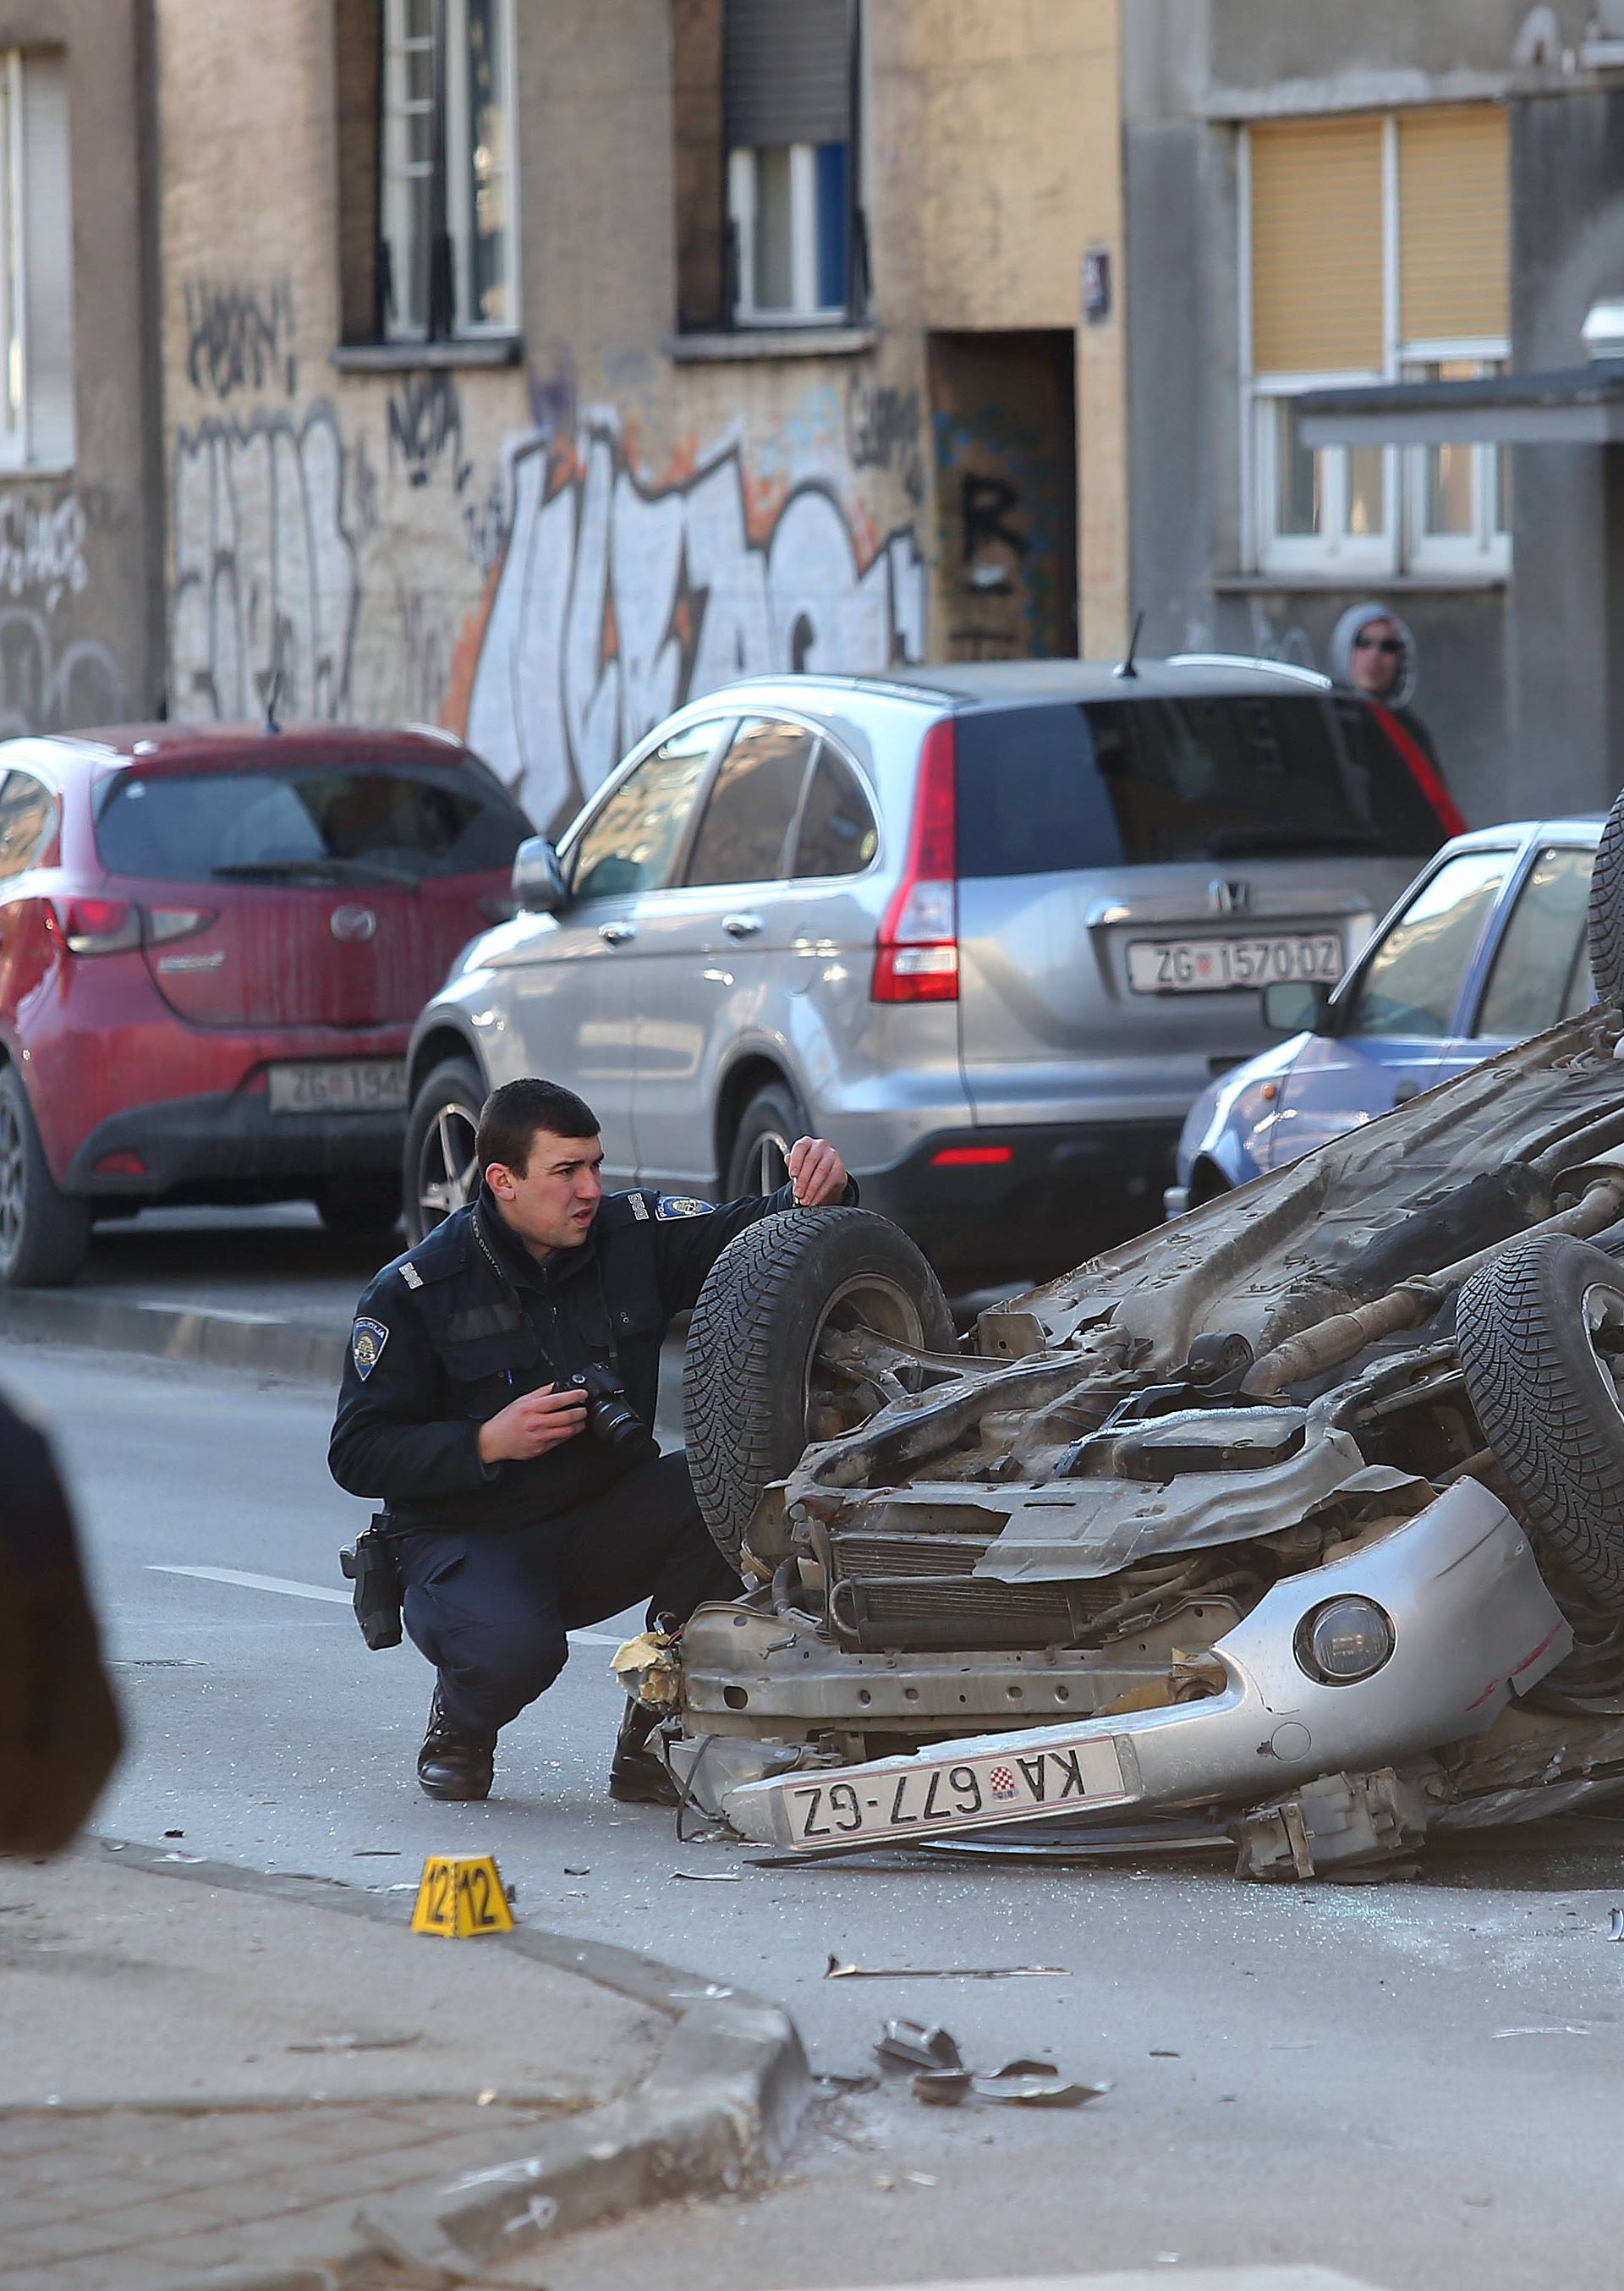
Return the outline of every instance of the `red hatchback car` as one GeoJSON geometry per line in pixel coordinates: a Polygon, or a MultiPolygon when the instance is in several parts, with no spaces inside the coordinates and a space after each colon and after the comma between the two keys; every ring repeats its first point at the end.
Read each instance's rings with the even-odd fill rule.
{"type": "Polygon", "coordinates": [[[430,731],[156,726],[0,743],[0,1284],[46,1286],[74,1278],[97,1214],[127,1213],[142,1205],[310,1199],[332,1227],[385,1231],[399,1215],[406,1049],[412,1022],[466,940],[511,912],[511,861],[531,825],[493,775],[454,738],[430,731]]]}

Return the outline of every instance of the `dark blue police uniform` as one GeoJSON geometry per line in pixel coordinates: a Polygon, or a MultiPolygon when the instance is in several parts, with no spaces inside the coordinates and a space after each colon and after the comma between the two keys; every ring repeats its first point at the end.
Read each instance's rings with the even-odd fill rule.
{"type": "Polygon", "coordinates": [[[328,1453],[333,1477],[350,1493],[383,1501],[400,1558],[406,1630],[439,1672],[438,1709],[455,1733],[490,1738],[554,1681],[567,1657],[567,1634],[647,1596],[650,1613],[686,1618],[703,1599],[734,1596],[740,1586],[705,1530],[680,1451],[663,1457],[604,1443],[590,1428],[534,1459],[481,1461],[478,1428],[518,1396],[598,1365],[616,1367],[629,1402],[647,1427],[655,1420],[661,1345],[673,1315],[692,1306],[712,1265],[732,1238],[766,1215],[794,1205],[788,1188],[720,1206],[639,1190],[605,1197],[585,1242],[537,1261],[502,1219],[488,1190],[379,1274],[360,1298],[328,1453]]]}

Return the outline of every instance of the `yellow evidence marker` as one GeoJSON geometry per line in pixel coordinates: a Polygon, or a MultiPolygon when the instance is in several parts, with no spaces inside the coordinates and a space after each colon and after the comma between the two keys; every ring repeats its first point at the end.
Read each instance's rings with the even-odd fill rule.
{"type": "Polygon", "coordinates": [[[506,1892],[494,1858],[488,1855],[429,1856],[425,1861],[411,1921],[411,1931],[448,1937],[466,1937],[512,1930],[513,1923],[506,1892]]]}

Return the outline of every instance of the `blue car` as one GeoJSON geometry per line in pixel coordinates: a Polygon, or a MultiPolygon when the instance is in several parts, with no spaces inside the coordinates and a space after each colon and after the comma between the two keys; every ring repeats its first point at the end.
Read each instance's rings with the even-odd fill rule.
{"type": "Polygon", "coordinates": [[[1164,1198],[1170,1218],[1298,1157],[1588,1006],[1593,996],[1586,940],[1587,904],[1600,816],[1507,824],[1456,836],[1429,861],[1334,990],[1281,981],[1263,992],[1265,1021],[1290,1037],[1214,1081],[1191,1107],[1178,1146],[1178,1178],[1164,1198]]]}

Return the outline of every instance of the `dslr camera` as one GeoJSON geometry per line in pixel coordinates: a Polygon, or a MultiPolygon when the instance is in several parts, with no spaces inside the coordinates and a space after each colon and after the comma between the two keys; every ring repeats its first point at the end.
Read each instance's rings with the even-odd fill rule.
{"type": "Polygon", "coordinates": [[[568,1379],[569,1387],[585,1393],[587,1403],[587,1430],[591,1435],[609,1449],[629,1455],[641,1453],[650,1458],[657,1454],[657,1443],[649,1429],[631,1404],[616,1371],[600,1363],[593,1363],[584,1371],[568,1379]]]}

